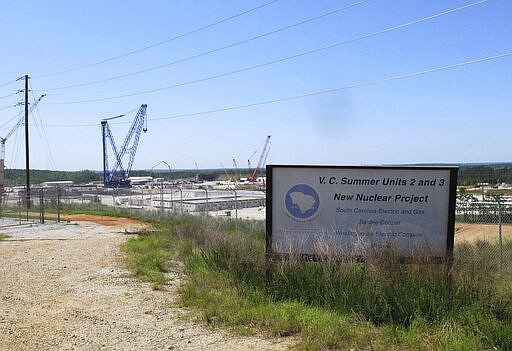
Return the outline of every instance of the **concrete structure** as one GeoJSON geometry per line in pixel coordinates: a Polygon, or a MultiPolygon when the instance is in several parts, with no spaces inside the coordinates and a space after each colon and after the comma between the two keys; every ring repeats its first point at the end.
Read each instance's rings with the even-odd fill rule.
{"type": "MultiPolygon", "coordinates": [[[[163,201],[163,209],[169,209],[173,208],[180,211],[183,207],[183,212],[196,212],[217,211],[232,210],[245,208],[260,207],[265,205],[265,198],[259,197],[236,197],[234,195],[230,196],[216,197],[211,198],[201,197],[190,199],[184,199],[182,202],[180,199],[170,200],[167,199],[163,201]]],[[[153,207],[158,208],[162,208],[162,200],[153,197],[153,207]]]]}
{"type": "Polygon", "coordinates": [[[39,185],[42,187],[68,187],[73,185],[73,181],[47,181],[49,182],[44,182],[39,185]]]}

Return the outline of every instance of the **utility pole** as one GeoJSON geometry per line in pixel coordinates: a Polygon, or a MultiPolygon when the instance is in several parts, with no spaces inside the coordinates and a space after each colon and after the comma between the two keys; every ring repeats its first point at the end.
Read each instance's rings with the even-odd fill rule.
{"type": "Polygon", "coordinates": [[[28,91],[29,93],[28,83],[29,75],[24,75],[25,83],[25,140],[26,162],[26,191],[27,211],[30,207],[30,176],[29,153],[29,128],[28,121],[29,111],[28,104],[29,106],[28,97],[28,91]]]}

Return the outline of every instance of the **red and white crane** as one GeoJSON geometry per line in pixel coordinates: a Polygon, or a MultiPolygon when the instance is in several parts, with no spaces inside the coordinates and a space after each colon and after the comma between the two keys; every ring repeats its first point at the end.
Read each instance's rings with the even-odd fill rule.
{"type": "Polygon", "coordinates": [[[264,163],[265,162],[268,155],[269,149],[269,145],[271,136],[269,135],[268,135],[265,140],[259,160],[257,165],[250,175],[247,179],[249,182],[253,182],[257,181],[258,176],[264,163]]]}

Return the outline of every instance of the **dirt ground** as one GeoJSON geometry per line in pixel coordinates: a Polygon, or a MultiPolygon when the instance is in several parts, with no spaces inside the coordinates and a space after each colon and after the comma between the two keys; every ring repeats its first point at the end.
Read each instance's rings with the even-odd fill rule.
{"type": "MultiPolygon", "coordinates": [[[[32,224],[18,225],[16,221],[0,220],[0,233],[12,236],[0,242],[0,351],[37,350],[286,350],[293,342],[289,339],[269,339],[253,337],[238,337],[223,331],[211,331],[199,322],[191,321],[191,312],[178,306],[176,290],[183,278],[180,264],[176,261],[169,276],[171,280],[164,291],[154,291],[149,284],[132,279],[123,264],[119,246],[133,233],[143,228],[146,224],[130,219],[99,216],[70,215],[62,217],[63,223],[32,224]]],[[[485,240],[495,241],[498,237],[498,225],[465,224],[456,223],[455,242],[485,240]]],[[[512,240],[512,226],[503,226],[504,240],[512,240]]]]}
{"type": "MultiPolygon", "coordinates": [[[[473,243],[480,240],[494,242],[499,240],[499,226],[496,224],[476,224],[460,223],[456,223],[455,228],[455,243],[462,242],[468,242],[473,243]]],[[[502,225],[502,239],[508,241],[512,240],[512,225],[502,225]]]]}
{"type": "Polygon", "coordinates": [[[0,220],[0,233],[12,236],[0,242],[0,351],[35,350],[286,350],[291,343],[289,339],[269,339],[254,337],[238,337],[223,331],[210,330],[199,322],[191,321],[191,312],[178,306],[176,290],[183,278],[179,263],[175,262],[173,271],[168,276],[172,279],[163,291],[154,291],[149,284],[132,279],[121,261],[120,244],[130,237],[127,233],[138,230],[144,224],[131,220],[90,216],[71,216],[66,218],[70,223],[54,223],[26,225],[20,226],[6,220],[0,220]]]}
{"type": "Polygon", "coordinates": [[[113,227],[119,227],[129,230],[145,228],[146,224],[145,223],[134,219],[114,217],[103,216],[95,215],[84,215],[78,214],[76,215],[62,215],[61,220],[67,221],[78,222],[83,221],[90,222],[106,226],[113,227]]]}

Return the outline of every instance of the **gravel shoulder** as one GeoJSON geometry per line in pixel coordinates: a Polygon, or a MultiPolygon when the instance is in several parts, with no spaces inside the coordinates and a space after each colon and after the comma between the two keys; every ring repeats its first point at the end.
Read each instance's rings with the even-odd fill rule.
{"type": "Polygon", "coordinates": [[[0,220],[0,234],[6,234],[12,237],[0,242],[0,351],[31,350],[286,350],[290,345],[290,339],[265,339],[254,337],[240,337],[218,330],[213,331],[200,324],[190,321],[190,312],[178,306],[176,289],[182,278],[179,267],[171,274],[172,280],[163,291],[154,291],[149,284],[138,281],[130,277],[121,260],[120,244],[129,238],[128,234],[141,226],[137,223],[119,223],[106,225],[89,222],[80,222],[37,224],[22,226],[11,226],[7,220],[0,220]]]}

